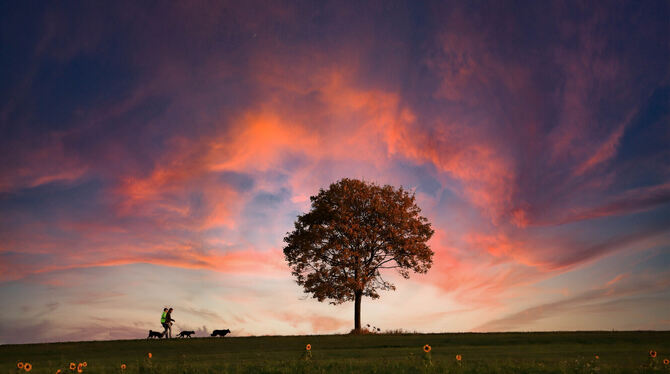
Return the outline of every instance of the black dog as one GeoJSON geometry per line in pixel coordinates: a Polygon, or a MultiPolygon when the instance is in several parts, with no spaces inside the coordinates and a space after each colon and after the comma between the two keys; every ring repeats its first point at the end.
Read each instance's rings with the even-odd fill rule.
{"type": "Polygon", "coordinates": [[[196,331],[181,331],[178,335],[178,337],[184,338],[185,337],[191,338],[191,335],[196,333],[194,332],[196,331]]]}
{"type": "Polygon", "coordinates": [[[159,332],[151,330],[149,330],[149,334],[147,338],[147,339],[154,338],[163,338],[164,335],[163,332],[159,332]]]}
{"type": "Polygon", "coordinates": [[[230,330],[228,329],[224,329],[226,330],[214,330],[211,335],[211,337],[219,336],[224,337],[229,333],[230,333],[230,330]]]}

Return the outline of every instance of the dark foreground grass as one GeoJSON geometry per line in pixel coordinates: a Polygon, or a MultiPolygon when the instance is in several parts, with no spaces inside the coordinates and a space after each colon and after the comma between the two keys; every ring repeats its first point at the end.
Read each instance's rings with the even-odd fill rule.
{"type": "Polygon", "coordinates": [[[663,365],[663,358],[670,358],[670,332],[548,332],[544,333],[487,333],[376,335],[352,336],[347,335],[217,338],[196,338],[192,339],[104,341],[0,346],[0,372],[17,373],[17,362],[31,362],[31,373],[72,373],[68,367],[70,363],[88,362],[84,373],[350,373],[623,373],[670,372],[670,365],[663,365]],[[312,344],[311,359],[305,360],[305,344],[312,344]],[[428,343],[432,348],[429,356],[421,350],[428,343]],[[649,358],[650,349],[658,353],[656,358],[649,358]],[[460,362],[456,360],[456,355],[463,356],[460,362]],[[120,369],[125,362],[127,369],[120,369]]]}

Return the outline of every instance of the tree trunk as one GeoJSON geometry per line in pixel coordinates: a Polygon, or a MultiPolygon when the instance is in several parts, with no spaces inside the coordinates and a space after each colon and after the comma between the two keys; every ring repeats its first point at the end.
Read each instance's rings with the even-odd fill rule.
{"type": "Polygon", "coordinates": [[[360,317],[361,313],[361,309],[362,291],[355,291],[355,309],[354,314],[355,314],[354,318],[355,322],[355,332],[358,333],[361,331],[361,319],[360,317]]]}

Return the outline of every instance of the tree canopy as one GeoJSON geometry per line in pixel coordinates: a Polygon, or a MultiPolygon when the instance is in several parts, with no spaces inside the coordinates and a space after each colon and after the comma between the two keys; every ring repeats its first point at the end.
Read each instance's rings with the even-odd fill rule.
{"type": "Polygon", "coordinates": [[[327,190],[321,189],[317,195],[311,197],[311,210],[297,218],[294,230],[285,236],[284,255],[298,284],[304,287],[304,291],[320,301],[328,300],[335,305],[348,301],[355,301],[355,330],[360,331],[360,304],[363,296],[379,298],[378,290],[395,290],[395,286],[382,277],[382,269],[394,269],[405,279],[409,278],[410,272],[425,273],[431,268],[433,252],[426,243],[435,232],[426,218],[420,215],[421,209],[417,206],[414,194],[402,188],[395,188],[388,185],[382,186],[355,179],[346,178],[330,185],[327,190]]]}

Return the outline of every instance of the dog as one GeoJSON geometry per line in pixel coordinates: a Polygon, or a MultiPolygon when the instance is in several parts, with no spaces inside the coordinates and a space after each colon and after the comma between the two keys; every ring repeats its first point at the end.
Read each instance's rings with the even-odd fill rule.
{"type": "Polygon", "coordinates": [[[151,330],[149,330],[149,334],[147,338],[147,339],[154,338],[159,338],[159,339],[164,337],[164,333],[163,332],[159,332],[151,330]]]}
{"type": "Polygon", "coordinates": [[[231,332],[229,329],[224,329],[226,330],[214,330],[210,336],[213,337],[217,336],[226,337],[224,336],[231,332]]]}
{"type": "Polygon", "coordinates": [[[177,336],[177,337],[184,338],[186,337],[191,338],[191,335],[196,333],[194,332],[196,331],[181,331],[177,336]]]}

